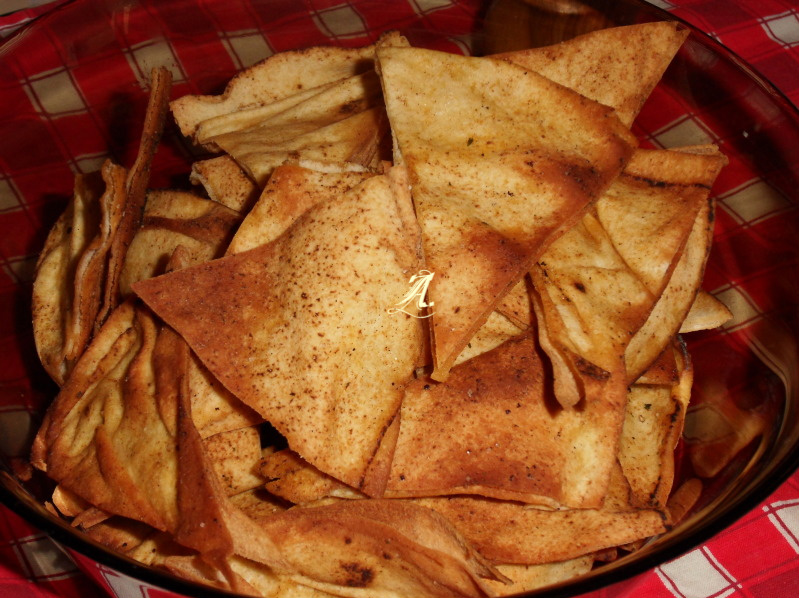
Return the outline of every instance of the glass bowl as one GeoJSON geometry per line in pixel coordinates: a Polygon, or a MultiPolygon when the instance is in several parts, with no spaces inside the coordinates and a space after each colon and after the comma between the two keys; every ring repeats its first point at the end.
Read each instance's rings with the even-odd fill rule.
{"type": "MultiPolygon", "coordinates": [[[[173,98],[187,93],[219,93],[232,74],[274,52],[323,44],[358,46],[373,42],[381,32],[397,28],[416,46],[477,55],[548,44],[594,28],[673,18],[655,7],[633,0],[583,2],[578,10],[547,10],[542,2],[457,0],[371,1],[298,3],[291,0],[74,0],[40,19],[0,46],[0,238],[2,273],[0,324],[3,360],[0,366],[0,498],[11,509],[55,539],[85,571],[118,596],[141,585],[166,595],[229,595],[172,577],[105,550],[48,512],[41,504],[42,489],[37,483],[20,481],[34,432],[57,389],[40,366],[34,349],[30,320],[31,279],[37,256],[49,229],[69,201],[75,172],[95,171],[108,155],[124,165],[132,163],[147,97],[146,80],[151,67],[165,65],[174,75],[173,98]]],[[[799,309],[799,209],[799,114],[789,101],[734,54],[695,29],[643,109],[633,128],[644,147],[668,147],[709,142],[717,144],[730,160],[712,190],[718,201],[714,247],[708,263],[704,288],[730,305],[735,318],[720,329],[685,336],[695,365],[695,387],[680,453],[679,477],[695,475],[697,456],[725,452],[736,455],[719,470],[708,473],[698,505],[677,527],[633,553],[582,577],[531,593],[537,596],[572,596],[620,581],[678,556],[725,528],[768,496],[799,467],[798,369],[799,309]]],[[[184,185],[189,166],[198,153],[169,124],[152,172],[151,187],[184,185]]]]}

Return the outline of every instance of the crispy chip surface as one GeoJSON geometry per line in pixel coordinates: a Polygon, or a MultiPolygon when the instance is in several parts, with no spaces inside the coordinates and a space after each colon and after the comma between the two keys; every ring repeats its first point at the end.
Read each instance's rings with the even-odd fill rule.
{"type": "Polygon", "coordinates": [[[385,431],[399,407],[403,386],[410,376],[423,346],[419,321],[402,314],[387,314],[387,309],[405,293],[407,277],[418,267],[418,238],[403,219],[388,176],[373,177],[338,198],[317,205],[298,219],[290,229],[273,243],[134,285],[137,293],[163,318],[180,332],[207,367],[235,395],[271,422],[288,439],[289,445],[314,466],[358,488],[385,431]],[[342,451],[329,451],[330,446],[342,446],[342,451]]]}
{"type": "Polygon", "coordinates": [[[435,275],[428,292],[433,303],[432,332],[436,379],[444,379],[459,353],[510,287],[521,279],[533,260],[580,216],[583,210],[617,175],[636,141],[610,110],[521,67],[499,60],[468,58],[413,48],[379,48],[378,61],[389,119],[398,151],[394,161],[407,165],[422,234],[426,264],[435,275]]]}

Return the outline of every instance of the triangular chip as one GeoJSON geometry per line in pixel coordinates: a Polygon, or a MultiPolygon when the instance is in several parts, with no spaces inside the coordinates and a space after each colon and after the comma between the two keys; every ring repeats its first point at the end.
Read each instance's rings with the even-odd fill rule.
{"type": "Polygon", "coordinates": [[[350,163],[353,170],[377,169],[380,162],[379,150],[383,139],[387,134],[387,124],[384,112],[382,107],[368,109],[331,124],[298,134],[294,128],[274,127],[261,127],[257,129],[226,134],[215,138],[215,142],[236,161],[259,186],[263,187],[274,169],[288,160],[308,159],[323,163],[350,163]]]}
{"type": "MultiPolygon", "coordinates": [[[[169,105],[182,132],[186,136],[193,135],[199,123],[210,118],[245,108],[264,105],[308,89],[336,81],[372,69],[375,49],[373,45],[358,48],[314,47],[296,51],[283,52],[272,56],[240,73],[230,81],[224,93],[219,96],[189,95],[175,100],[169,105]]],[[[397,32],[385,34],[378,44],[408,44],[397,32]]]]}
{"type": "Polygon", "coordinates": [[[688,35],[690,30],[676,22],[663,21],[597,30],[554,45],[494,55],[536,72],[585,96],[613,108],[624,124],[631,125],[641,108],[688,35]]]}
{"type": "Polygon", "coordinates": [[[379,79],[374,71],[368,71],[325,86],[312,94],[306,92],[300,100],[287,107],[282,106],[289,100],[293,100],[293,96],[281,102],[245,112],[236,112],[205,121],[200,124],[196,133],[196,140],[210,150],[220,149],[216,140],[233,134],[240,135],[246,132],[248,136],[255,137],[260,130],[269,131],[268,137],[274,139],[276,130],[281,130],[283,139],[295,137],[334,123],[370,108],[382,105],[382,98],[379,79]]]}
{"type": "Polygon", "coordinates": [[[666,286],[652,310],[647,320],[631,340],[625,351],[625,358],[629,379],[635,379],[653,363],[677,333],[693,303],[702,281],[713,235],[714,207],[705,202],[696,215],[694,223],[681,255],[675,266],[666,286]]]}
{"type": "Polygon", "coordinates": [[[642,327],[656,299],[619,255],[609,237],[593,214],[587,213],[580,222],[553,243],[530,271],[536,296],[534,300],[542,345],[552,360],[556,398],[565,406],[575,405],[584,397],[587,378],[595,380],[623,367],[622,356],[633,335],[642,327]]]}
{"type": "Polygon", "coordinates": [[[615,464],[607,500],[601,508],[549,510],[528,506],[518,503],[492,500],[479,497],[446,497],[413,499],[414,502],[439,512],[451,522],[459,532],[487,558],[496,563],[536,564],[567,560],[656,535],[666,530],[666,519],[662,511],[632,508],[627,500],[628,488],[617,464],[615,464]]]}
{"type": "Polygon", "coordinates": [[[314,205],[341,195],[374,174],[363,172],[323,172],[294,165],[284,165],[276,168],[257,202],[239,227],[227,250],[227,254],[235,254],[275,240],[298,218],[314,205]]]}
{"type": "Polygon", "coordinates": [[[727,159],[715,149],[708,153],[698,153],[686,150],[637,150],[619,178],[596,203],[598,217],[620,255],[654,295],[659,296],[667,282],[693,224],[695,216],[708,197],[710,188],[727,159]]]}
{"type": "Polygon", "coordinates": [[[680,329],[680,333],[685,333],[718,328],[727,322],[732,319],[733,315],[729,308],[711,294],[700,290],[697,294],[685,319],[682,323],[680,329]]]}
{"type": "Polygon", "coordinates": [[[153,371],[170,358],[161,351],[157,324],[149,313],[128,301],[117,308],[79,361],[73,373],[50,408],[35,441],[32,462],[65,487],[92,504],[106,511],[141,521],[161,530],[174,530],[177,525],[177,452],[175,395],[171,390],[152,384],[153,371]]]}
{"type": "Polygon", "coordinates": [[[466,493],[551,506],[596,507],[602,504],[616,453],[616,446],[622,424],[626,382],[618,377],[611,384],[621,387],[621,406],[613,404],[610,396],[591,396],[581,410],[560,408],[548,392],[544,364],[531,331],[454,368],[447,382],[437,383],[423,377],[410,384],[404,398],[400,418],[400,432],[385,496],[398,497],[429,496],[466,493]]]}
{"type": "Polygon", "coordinates": [[[433,303],[432,328],[435,379],[445,379],[455,359],[504,294],[516,283],[546,246],[578,219],[587,205],[598,196],[621,170],[636,141],[610,110],[536,74],[501,60],[468,58],[417,48],[380,48],[377,54],[386,105],[398,153],[394,161],[407,164],[417,213],[422,230],[426,267],[436,275],[429,287],[429,299],[433,303]]]}
{"type": "Polygon", "coordinates": [[[404,384],[411,375],[423,346],[419,321],[403,314],[388,314],[387,309],[405,293],[408,276],[418,268],[418,235],[409,227],[399,203],[408,202],[407,189],[393,183],[389,176],[376,176],[336,199],[317,204],[271,244],[136,284],[135,291],[187,341],[211,372],[233,393],[267,419],[287,439],[290,447],[319,469],[359,488],[381,439],[398,408],[404,384]]]}
{"type": "Polygon", "coordinates": [[[222,255],[241,220],[241,216],[236,212],[217,203],[183,191],[171,190],[154,190],[148,192],[140,229],[136,233],[129,245],[119,279],[120,292],[124,295],[129,294],[132,283],[163,273],[168,260],[178,246],[183,246],[183,255],[187,265],[204,262],[222,255]]]}
{"type": "Polygon", "coordinates": [[[190,175],[191,184],[201,185],[205,190],[209,198],[238,212],[246,212],[257,199],[260,189],[229,156],[224,155],[193,163],[190,175]]]}
{"type": "Polygon", "coordinates": [[[445,518],[429,509],[402,501],[380,500],[354,500],[313,507],[292,509],[262,522],[262,527],[275,541],[289,563],[298,573],[290,576],[302,584],[340,595],[349,587],[368,591],[368,595],[378,598],[401,596],[439,597],[480,597],[488,595],[482,578],[498,579],[498,575],[488,562],[468,544],[445,518]]]}
{"type": "Polygon", "coordinates": [[[630,486],[630,502],[634,507],[664,509],[673,486],[675,469],[675,449],[682,432],[693,380],[693,372],[688,354],[683,345],[678,344],[673,350],[678,355],[679,379],[674,385],[654,385],[632,384],[629,390],[624,424],[619,445],[618,457],[623,472],[630,486]]]}

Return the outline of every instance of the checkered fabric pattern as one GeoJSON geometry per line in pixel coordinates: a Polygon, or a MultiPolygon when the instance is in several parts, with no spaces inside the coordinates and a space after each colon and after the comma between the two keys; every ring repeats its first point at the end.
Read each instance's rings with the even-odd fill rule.
{"type": "MultiPolygon", "coordinates": [[[[286,47],[314,45],[332,39],[342,44],[360,45],[368,42],[372,28],[398,27],[419,15],[429,30],[446,21],[455,32],[439,49],[468,53],[471,48],[470,28],[480,3],[467,0],[410,0],[378,5],[364,0],[306,0],[301,17],[287,8],[292,2],[276,3],[270,24],[262,22],[253,8],[258,0],[196,1],[198,9],[190,14],[176,12],[154,1],[146,2],[148,21],[125,20],[87,32],[85,43],[68,51],[61,43],[62,35],[85,23],[63,19],[51,26],[46,18],[53,10],[69,11],[63,0],[40,2],[15,2],[15,13],[0,15],[0,35],[9,45],[33,37],[39,50],[35,62],[47,65],[33,72],[22,55],[0,67],[0,137],[39,141],[0,159],[0,311],[0,452],[24,458],[38,415],[52,395],[53,387],[28,384],[26,363],[36,359],[24,306],[18,300],[18,287],[29,284],[38,251],[64,200],[75,173],[93,170],[109,155],[122,163],[131,163],[130,145],[117,141],[137,134],[124,123],[139,123],[143,105],[129,105],[124,94],[145,87],[150,63],[167,61],[173,73],[175,95],[217,89],[237,70],[286,47]],[[119,35],[126,50],[114,57],[96,55],[92,40],[119,35]],[[205,54],[201,50],[208,43],[221,44],[225,52],[205,54]],[[41,27],[17,29],[39,16],[41,27]],[[93,69],[96,59],[106,65],[102,74],[93,69]]],[[[702,545],[676,559],[632,579],[584,596],[588,598],[784,598],[799,596],[799,472],[750,513],[702,545]]],[[[760,254],[738,255],[735,248],[742,235],[759,240],[770,251],[796,241],[797,211],[778,190],[752,175],[746,161],[735,162],[719,177],[716,252],[734,257],[734,278],[711,261],[705,286],[732,307],[735,318],[721,334],[701,336],[692,343],[709,357],[694,364],[699,377],[723,359],[732,373],[745,357],[748,335],[765,324],[761,315],[780,307],[780,289],[760,290],[763,274],[785,280],[785,288],[796,283],[796,263],[783,265],[778,273],[760,254]]],[[[649,0],[693,24],[733,50],[799,106],[799,3],[795,0],[649,0]]],[[[0,598],[102,598],[106,596],[160,598],[170,594],[146,587],[105,568],[95,569],[91,580],[44,535],[6,508],[0,506],[0,598]]],[[[646,130],[636,130],[645,146],[668,147],[688,142],[726,144],[737,129],[724,122],[723,90],[716,96],[701,99],[707,111],[687,115],[666,92],[645,109],[646,130]]],[[[163,178],[152,181],[155,186],[169,184],[169,172],[184,172],[192,150],[178,143],[159,154],[163,178]]],[[[727,378],[728,392],[744,398],[751,391],[743,374],[727,378]]],[[[758,349],[764,362],[783,359],[765,344],[758,349]]],[[[423,27],[414,41],[427,41],[423,27]]],[[[770,165],[778,181],[780,163],[770,165]]],[[[764,127],[780,125],[765,118],[764,127]]]]}

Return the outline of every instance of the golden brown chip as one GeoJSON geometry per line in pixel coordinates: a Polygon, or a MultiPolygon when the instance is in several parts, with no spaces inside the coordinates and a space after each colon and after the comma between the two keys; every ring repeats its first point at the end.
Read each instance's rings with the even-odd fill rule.
{"type": "Polygon", "coordinates": [[[716,148],[704,153],[687,150],[637,150],[620,177],[597,202],[596,209],[599,219],[620,255],[655,296],[660,296],[681,253],[697,213],[706,202],[711,186],[727,159],[716,148]]]}
{"type": "Polygon", "coordinates": [[[162,413],[175,412],[175,406],[161,405],[175,398],[173,393],[152,384],[153,368],[158,366],[159,359],[168,359],[161,351],[157,326],[150,314],[127,301],[115,311],[79,361],[69,379],[48,411],[34,445],[32,460],[35,465],[72,492],[105,511],[145,522],[160,530],[174,530],[177,523],[177,465],[175,423],[163,420],[162,413]]]}
{"type": "Polygon", "coordinates": [[[227,250],[227,254],[235,254],[273,241],[285,231],[294,221],[315,204],[337,197],[370,177],[373,173],[355,172],[322,172],[294,165],[284,165],[276,168],[257,202],[241,224],[227,250]]]}
{"type": "Polygon", "coordinates": [[[231,133],[214,138],[217,145],[234,159],[261,188],[265,186],[267,179],[275,168],[288,160],[308,159],[324,164],[349,163],[354,170],[378,169],[381,158],[379,151],[384,139],[388,135],[387,121],[382,107],[374,107],[356,113],[338,121],[301,133],[292,128],[263,126],[257,129],[231,133]]]}
{"type": "Polygon", "coordinates": [[[614,109],[623,123],[630,126],[689,33],[688,29],[676,22],[663,21],[602,29],[554,45],[492,56],[518,64],[614,109]]]}
{"type": "Polygon", "coordinates": [[[679,381],[672,385],[652,385],[632,384],[629,389],[624,425],[619,445],[618,458],[623,472],[630,486],[630,502],[634,507],[664,509],[674,481],[675,463],[674,452],[682,432],[693,380],[693,371],[688,354],[683,345],[678,344],[673,350],[677,353],[679,368],[679,381]]]}
{"type": "Polygon", "coordinates": [[[129,294],[132,283],[164,273],[168,260],[178,246],[182,246],[187,266],[222,256],[242,218],[239,214],[217,203],[186,192],[173,190],[148,191],[141,226],[131,241],[125,256],[124,264],[119,276],[119,288],[123,296],[129,294]]]}
{"type": "Polygon", "coordinates": [[[314,468],[292,451],[288,450],[283,450],[264,457],[260,472],[266,480],[265,488],[270,492],[295,504],[307,504],[325,498],[333,497],[338,498],[365,498],[363,494],[314,468]]]}
{"type": "Polygon", "coordinates": [[[135,291],[163,318],[180,332],[211,372],[240,399],[257,411],[288,439],[289,446],[317,468],[357,488],[365,484],[364,476],[386,429],[398,409],[403,386],[412,373],[423,346],[419,321],[405,315],[386,312],[407,290],[406,280],[418,267],[418,237],[409,231],[399,204],[410,200],[394,194],[403,190],[386,176],[373,177],[336,199],[318,204],[298,219],[290,229],[271,244],[136,284],[135,291]]]}
{"type": "Polygon", "coordinates": [[[679,332],[682,333],[694,332],[700,330],[707,330],[717,328],[729,321],[733,316],[729,308],[709,293],[699,290],[689,311],[682,323],[679,332]]]}
{"type": "Polygon", "coordinates": [[[69,208],[53,229],[37,266],[32,302],[34,334],[43,365],[57,383],[63,384],[94,333],[96,320],[101,306],[104,280],[107,271],[106,260],[121,219],[125,198],[125,169],[106,160],[101,171],[104,191],[96,179],[84,176],[76,177],[75,192],[69,208]]]}
{"type": "Polygon", "coordinates": [[[616,446],[622,425],[625,381],[621,380],[621,406],[614,405],[609,397],[591,395],[582,409],[563,409],[557,406],[546,385],[544,364],[531,332],[529,332],[454,368],[446,383],[437,383],[424,377],[410,384],[404,398],[400,415],[400,434],[385,495],[393,497],[430,496],[467,493],[550,506],[596,507],[602,504],[616,458],[616,446]]]}
{"type": "Polygon", "coordinates": [[[460,537],[449,522],[435,512],[407,502],[377,499],[346,501],[315,507],[295,508],[262,522],[262,526],[276,542],[281,552],[296,573],[290,574],[297,582],[338,595],[350,587],[368,591],[368,595],[377,597],[402,596],[483,596],[487,594],[482,577],[497,579],[497,574],[487,562],[460,537]]]}
{"type": "MultiPolygon", "coordinates": [[[[193,135],[199,123],[204,120],[241,109],[268,104],[299,92],[342,79],[372,69],[374,64],[375,45],[358,48],[315,47],[302,50],[285,52],[274,55],[242,72],[232,79],[221,96],[185,96],[173,101],[170,106],[181,131],[187,136],[193,135]]],[[[408,42],[394,31],[384,35],[377,43],[389,45],[404,45],[408,42]]]]}
{"type": "Polygon", "coordinates": [[[539,259],[530,272],[535,294],[534,303],[542,345],[552,361],[556,397],[563,406],[574,406],[584,397],[588,378],[606,377],[623,367],[622,358],[627,345],[644,323],[655,302],[655,298],[617,252],[610,238],[593,213],[586,213],[581,221],[555,241],[539,259]]]}
{"type": "Polygon", "coordinates": [[[257,199],[260,192],[259,188],[236,163],[233,159],[226,155],[216,157],[192,163],[190,178],[192,184],[201,185],[205,190],[209,198],[238,212],[246,213],[257,199]]]}
{"type": "Polygon", "coordinates": [[[676,334],[690,309],[701,284],[713,234],[714,208],[711,204],[705,203],[696,215],[694,223],[684,247],[665,288],[655,304],[647,320],[630,341],[625,350],[625,358],[629,379],[635,379],[654,362],[676,334]]]}
{"type": "Polygon", "coordinates": [[[290,97],[276,105],[270,104],[260,108],[243,112],[239,111],[201,122],[195,134],[196,140],[210,150],[216,151],[225,146],[218,141],[234,135],[239,139],[243,134],[248,139],[258,139],[262,137],[270,143],[276,143],[299,136],[343,120],[347,117],[382,104],[379,78],[374,71],[368,71],[316,89],[316,93],[308,95],[301,93],[303,97],[297,101],[290,97]],[[290,99],[292,106],[283,106],[290,99]]]}
{"type": "Polygon", "coordinates": [[[480,497],[443,497],[412,499],[415,503],[431,508],[446,517],[465,538],[484,556],[494,562],[526,565],[564,561],[665,532],[665,517],[660,511],[631,508],[626,497],[628,488],[619,469],[615,466],[608,496],[602,508],[549,510],[512,502],[499,501],[480,497]]]}
{"type": "Polygon", "coordinates": [[[533,565],[501,564],[496,565],[497,570],[509,579],[509,582],[487,580],[487,585],[499,596],[527,592],[573,578],[589,572],[593,568],[594,556],[589,555],[563,561],[533,565]]]}
{"type": "Polygon", "coordinates": [[[205,452],[227,495],[231,496],[263,485],[264,480],[258,473],[261,460],[260,431],[255,427],[248,427],[227,431],[203,439],[205,452]]]}
{"type": "Polygon", "coordinates": [[[152,70],[151,75],[151,88],[137,155],[135,161],[128,171],[125,183],[124,201],[119,208],[122,212],[117,226],[110,243],[102,287],[102,302],[97,313],[94,327],[95,333],[125,297],[119,284],[119,280],[128,248],[140,226],[143,215],[152,164],[163,130],[166,117],[171,86],[171,72],[163,66],[152,70]]]}
{"type": "Polygon", "coordinates": [[[540,76],[504,61],[484,58],[466,58],[417,48],[380,48],[377,55],[387,109],[397,148],[395,162],[407,165],[423,241],[427,269],[435,273],[427,293],[434,306],[431,321],[435,379],[444,380],[456,358],[505,293],[520,280],[545,247],[577,220],[586,206],[597,197],[619,172],[636,141],[610,110],[540,76]]]}

